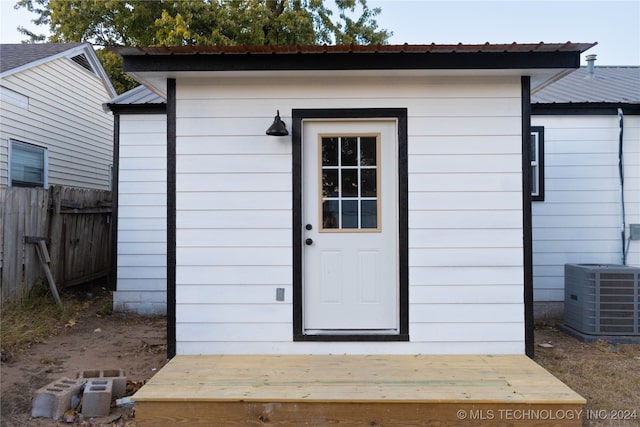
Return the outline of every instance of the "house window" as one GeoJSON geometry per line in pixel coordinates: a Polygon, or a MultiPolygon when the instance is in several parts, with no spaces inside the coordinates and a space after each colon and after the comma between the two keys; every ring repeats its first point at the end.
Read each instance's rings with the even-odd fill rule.
{"type": "Polygon", "coordinates": [[[41,147],[11,139],[10,144],[9,160],[10,164],[9,173],[10,185],[18,187],[47,187],[48,183],[47,180],[48,171],[47,164],[47,152],[46,148],[41,147]]]}
{"type": "Polygon", "coordinates": [[[544,127],[533,126],[531,129],[530,159],[531,163],[531,195],[533,201],[544,201],[544,127]]]}

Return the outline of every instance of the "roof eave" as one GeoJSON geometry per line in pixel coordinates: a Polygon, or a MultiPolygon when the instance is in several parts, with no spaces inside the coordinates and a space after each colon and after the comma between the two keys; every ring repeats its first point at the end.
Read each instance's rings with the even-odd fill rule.
{"type": "Polygon", "coordinates": [[[534,69],[544,68],[573,69],[580,66],[580,50],[570,51],[488,52],[390,52],[386,53],[368,52],[335,53],[261,54],[162,54],[158,55],[148,54],[123,55],[125,72],[131,73],[152,72],[210,71],[291,71],[330,70],[461,70],[534,69]]]}
{"type": "Polygon", "coordinates": [[[166,78],[177,78],[181,75],[198,73],[245,76],[260,73],[264,76],[277,73],[282,75],[305,74],[316,72],[329,73],[374,73],[378,75],[400,74],[449,76],[452,72],[481,75],[504,75],[505,71],[513,75],[532,76],[532,90],[580,66],[580,54],[594,45],[568,42],[564,44],[534,44],[434,45],[316,46],[197,46],[163,47],[121,47],[112,49],[124,58],[124,71],[137,80],[164,95],[166,78]]]}

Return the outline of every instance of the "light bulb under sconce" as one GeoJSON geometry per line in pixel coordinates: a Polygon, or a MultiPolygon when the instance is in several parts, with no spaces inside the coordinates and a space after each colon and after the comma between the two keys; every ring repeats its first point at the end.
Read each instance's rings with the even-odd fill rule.
{"type": "Polygon", "coordinates": [[[278,109],[277,114],[274,118],[273,124],[267,129],[266,134],[272,136],[284,136],[289,135],[288,131],[285,124],[280,117],[278,109]]]}

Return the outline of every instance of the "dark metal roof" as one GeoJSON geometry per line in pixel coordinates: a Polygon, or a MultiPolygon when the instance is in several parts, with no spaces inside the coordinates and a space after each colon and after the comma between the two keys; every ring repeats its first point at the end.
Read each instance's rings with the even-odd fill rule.
{"type": "Polygon", "coordinates": [[[281,45],[237,46],[202,46],[196,45],[169,47],[117,47],[113,48],[117,53],[123,56],[146,55],[185,55],[200,54],[205,55],[242,54],[276,54],[281,55],[312,54],[367,53],[496,53],[519,52],[563,52],[576,51],[583,52],[597,43],[551,43],[521,44],[517,43],[505,44],[491,44],[487,42],[483,44],[434,44],[412,45],[408,44],[398,45],[304,45],[285,46],[281,45]]]}
{"type": "Polygon", "coordinates": [[[0,44],[0,73],[29,64],[66,51],[83,45],[85,43],[41,43],[37,44],[31,43],[29,44],[0,44]]]}
{"type": "Polygon", "coordinates": [[[592,76],[589,75],[588,67],[581,67],[565,77],[543,88],[532,95],[532,103],[536,104],[579,103],[627,103],[640,104],[640,66],[596,66],[592,76]]]}
{"type": "Polygon", "coordinates": [[[460,70],[565,70],[580,67],[580,53],[596,44],[567,42],[556,44],[539,43],[535,44],[506,44],[408,45],[347,45],[329,46],[325,45],[301,46],[189,46],[167,47],[117,47],[112,49],[124,58],[124,70],[139,79],[143,78],[140,73],[153,73],[157,77],[164,72],[267,71],[355,71],[360,70],[397,71],[460,70]]]}
{"type": "Polygon", "coordinates": [[[166,100],[153,92],[149,89],[141,85],[122,94],[108,101],[108,104],[119,105],[137,105],[160,104],[166,103],[166,100]]]}
{"type": "Polygon", "coordinates": [[[106,112],[112,111],[116,114],[145,114],[164,113],[166,110],[166,100],[146,87],[141,85],[114,98],[103,104],[103,110],[106,112]]]}

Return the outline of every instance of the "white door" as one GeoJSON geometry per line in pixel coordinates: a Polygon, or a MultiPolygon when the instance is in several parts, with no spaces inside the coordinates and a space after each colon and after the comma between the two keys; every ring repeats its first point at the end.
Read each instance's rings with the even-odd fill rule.
{"type": "Polygon", "coordinates": [[[303,259],[303,328],[305,334],[397,334],[399,329],[399,282],[398,278],[397,125],[395,120],[379,120],[303,121],[303,259]]]}

